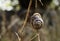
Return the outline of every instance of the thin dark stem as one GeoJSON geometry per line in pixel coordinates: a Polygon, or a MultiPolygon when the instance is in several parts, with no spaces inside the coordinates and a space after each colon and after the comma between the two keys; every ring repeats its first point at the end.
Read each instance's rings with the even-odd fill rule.
{"type": "Polygon", "coordinates": [[[37,9],[37,0],[35,0],[35,9],[37,9]]]}

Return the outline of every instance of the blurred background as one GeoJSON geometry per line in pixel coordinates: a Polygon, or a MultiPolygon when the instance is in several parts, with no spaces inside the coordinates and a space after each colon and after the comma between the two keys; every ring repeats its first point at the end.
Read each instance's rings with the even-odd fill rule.
{"type": "MultiPolygon", "coordinates": [[[[26,11],[25,8],[21,9],[20,1],[19,0],[0,0],[0,41],[19,41],[19,38],[18,37],[20,37],[21,40],[20,41],[29,41],[29,39],[30,39],[35,36],[36,32],[33,29],[30,23],[28,21],[22,32],[19,31],[21,30],[25,18],[25,14],[22,15],[22,13],[24,13],[25,12],[26,13],[25,11],[26,11]],[[20,11],[20,10],[22,10],[20,11]],[[24,11],[25,10],[25,11],[24,11]]],[[[50,2],[49,6],[48,5],[46,9],[42,9],[42,10],[40,10],[40,12],[45,12],[43,13],[42,17],[44,21],[44,24],[41,30],[40,30],[40,38],[41,38],[41,41],[60,41],[60,0],[52,0],[52,2],[50,2]]],[[[32,41],[38,41],[37,38],[36,39],[34,38],[32,41]]],[[[33,11],[32,9],[31,11],[33,11]]],[[[43,3],[44,1],[42,2],[43,3]]],[[[27,20],[30,21],[30,20],[27,20]]],[[[27,1],[27,2],[29,2],[27,1]]],[[[46,0],[45,0],[46,1],[46,0]]],[[[23,3],[24,4],[24,3],[23,3]]],[[[48,4],[48,3],[47,3],[48,4]]]]}

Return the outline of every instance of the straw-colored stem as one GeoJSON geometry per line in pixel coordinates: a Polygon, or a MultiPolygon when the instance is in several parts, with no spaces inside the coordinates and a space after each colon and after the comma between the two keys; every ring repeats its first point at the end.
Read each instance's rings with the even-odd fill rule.
{"type": "Polygon", "coordinates": [[[23,30],[25,25],[26,25],[29,14],[30,9],[32,2],[32,0],[30,0],[30,2],[28,8],[26,15],[26,17],[22,27],[20,31],[20,34],[23,30]]]}
{"type": "Polygon", "coordinates": [[[38,41],[40,41],[40,37],[39,33],[37,33],[38,37],[38,41]]]}
{"type": "Polygon", "coordinates": [[[15,32],[16,36],[17,36],[19,41],[21,41],[21,39],[18,34],[18,33],[15,32]]]}

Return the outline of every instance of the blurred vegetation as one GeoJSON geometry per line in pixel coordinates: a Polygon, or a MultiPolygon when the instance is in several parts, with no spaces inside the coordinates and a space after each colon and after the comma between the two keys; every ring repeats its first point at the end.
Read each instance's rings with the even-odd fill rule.
{"type": "MultiPolygon", "coordinates": [[[[24,20],[20,19],[20,17],[17,16],[17,12],[21,9],[19,5],[18,0],[13,0],[11,1],[11,0],[7,0],[5,1],[5,0],[0,0],[0,41],[30,41],[30,39],[36,35],[36,31],[32,28],[31,24],[28,22],[21,33],[20,30],[21,30],[24,20]],[[10,19],[8,18],[10,16],[10,19]],[[2,3],[2,2],[4,2],[2,3]],[[11,16],[11,15],[13,15],[11,16]],[[21,39],[21,40],[20,40],[21,39]]],[[[39,33],[40,33],[40,38],[41,38],[41,41],[60,41],[60,0],[57,0],[57,1],[55,0],[52,1],[52,3],[48,7],[47,9],[46,12],[45,12],[46,14],[43,15],[44,25],[43,25],[42,29],[40,29],[39,33]],[[52,21],[52,24],[51,24],[49,26],[48,21],[52,21]],[[51,15],[51,18],[52,20],[51,20],[48,18],[49,14],[51,15]],[[55,3],[53,2],[56,1],[55,3]],[[54,24],[52,25],[52,24],[54,24]],[[57,3],[56,3],[57,2],[57,3]],[[56,3],[56,4],[55,3],[56,3]],[[48,13],[48,14],[47,13],[48,13]],[[47,15],[46,14],[47,14],[47,15]]],[[[32,41],[38,41],[37,37],[36,38],[32,39],[32,41]]],[[[23,16],[24,17],[24,16],[23,16]]]]}

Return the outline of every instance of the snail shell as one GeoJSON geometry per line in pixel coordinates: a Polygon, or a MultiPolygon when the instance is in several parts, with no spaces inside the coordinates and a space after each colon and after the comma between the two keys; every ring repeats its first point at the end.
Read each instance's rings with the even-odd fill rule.
{"type": "Polygon", "coordinates": [[[40,14],[38,13],[34,13],[31,17],[31,23],[33,27],[33,28],[37,30],[41,28],[43,24],[43,19],[42,19],[40,14]]]}

